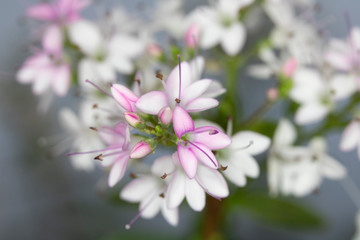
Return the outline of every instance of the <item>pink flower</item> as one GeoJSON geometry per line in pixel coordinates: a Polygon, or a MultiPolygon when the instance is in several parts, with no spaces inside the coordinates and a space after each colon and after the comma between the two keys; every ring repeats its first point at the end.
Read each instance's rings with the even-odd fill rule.
{"type": "Polygon", "coordinates": [[[188,112],[197,112],[206,110],[217,106],[219,102],[215,99],[210,97],[204,97],[214,80],[209,79],[204,79],[193,82],[193,72],[189,63],[183,62],[175,67],[168,77],[164,85],[165,89],[165,92],[155,91],[150,92],[140,97],[136,103],[136,107],[143,112],[154,115],[158,114],[160,110],[167,106],[171,107],[173,109],[177,103],[181,106],[188,112]]]}
{"type": "Polygon", "coordinates": [[[200,127],[195,129],[193,120],[191,118],[184,108],[179,105],[175,107],[173,114],[173,125],[175,133],[178,137],[177,151],[180,163],[186,174],[190,179],[194,178],[197,170],[198,160],[207,167],[214,169],[218,169],[218,164],[216,158],[211,150],[216,150],[224,148],[231,144],[231,139],[217,128],[210,126],[200,127]]]}
{"type": "Polygon", "coordinates": [[[46,92],[48,88],[52,88],[55,93],[60,96],[64,96],[67,92],[69,88],[71,76],[70,67],[64,58],[63,53],[63,37],[60,28],[52,24],[46,31],[42,40],[43,50],[39,52],[27,59],[17,74],[18,81],[22,83],[33,83],[33,92],[38,95],[46,92]]]}
{"type": "Polygon", "coordinates": [[[111,91],[112,95],[118,104],[126,110],[126,111],[131,112],[135,112],[136,110],[135,104],[138,100],[138,98],[131,90],[120,84],[113,84],[111,87],[111,91]]]}
{"type": "Polygon", "coordinates": [[[40,20],[53,22],[61,24],[67,24],[77,20],[80,18],[79,11],[85,7],[90,4],[90,0],[57,0],[56,2],[50,3],[40,3],[33,6],[27,9],[26,14],[29,17],[40,20]]]}

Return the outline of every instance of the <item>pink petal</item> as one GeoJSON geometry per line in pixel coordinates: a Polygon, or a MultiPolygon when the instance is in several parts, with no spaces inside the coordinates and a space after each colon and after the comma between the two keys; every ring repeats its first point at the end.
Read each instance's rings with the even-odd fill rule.
{"type": "Polygon", "coordinates": [[[189,178],[191,179],[195,177],[197,169],[197,159],[193,152],[187,147],[185,147],[180,144],[178,144],[177,149],[178,157],[181,165],[184,170],[184,171],[189,178]]]}
{"type": "Polygon", "coordinates": [[[120,106],[121,106],[126,110],[130,112],[134,112],[135,110],[135,104],[138,99],[138,97],[130,90],[124,86],[119,84],[113,84],[111,87],[111,91],[114,98],[120,106]]]}
{"type": "Polygon", "coordinates": [[[69,66],[66,63],[65,65],[59,66],[55,72],[54,76],[53,74],[52,85],[53,89],[55,93],[59,96],[65,96],[68,91],[70,85],[70,81],[71,75],[69,66]]]}
{"type": "Polygon", "coordinates": [[[127,164],[129,159],[128,156],[121,156],[121,157],[117,159],[112,167],[109,175],[108,184],[111,188],[112,187],[121,180],[125,173],[127,164]]]}
{"type": "Polygon", "coordinates": [[[61,30],[58,25],[52,25],[48,27],[45,32],[42,39],[42,45],[46,52],[53,54],[58,54],[62,52],[63,44],[63,38],[61,30]]]}
{"type": "Polygon", "coordinates": [[[175,132],[178,137],[179,138],[180,138],[186,133],[194,130],[194,123],[191,117],[190,116],[181,106],[177,105],[174,110],[173,113],[173,127],[175,132]]]}
{"type": "Polygon", "coordinates": [[[125,112],[124,114],[125,120],[133,127],[137,127],[135,126],[141,122],[139,116],[135,113],[129,112],[125,112]]]}
{"type": "Polygon", "coordinates": [[[219,102],[215,99],[211,98],[198,98],[188,103],[185,108],[188,112],[197,112],[207,110],[215,107],[218,106],[219,102]]]}
{"type": "MultiPolygon", "coordinates": [[[[179,98],[179,86],[180,82],[179,75],[179,65],[177,65],[171,72],[166,81],[166,89],[169,96],[169,101],[175,101],[176,98],[179,98]]],[[[187,62],[182,62],[181,65],[181,92],[183,93],[185,88],[189,85],[190,85],[192,80],[191,78],[192,74],[190,66],[187,62]]],[[[180,96],[181,100],[182,96],[180,96]]]]}
{"type": "Polygon", "coordinates": [[[198,142],[203,144],[212,150],[215,150],[224,148],[230,145],[231,143],[231,138],[217,128],[215,127],[210,126],[206,126],[204,127],[200,127],[195,129],[194,133],[194,137],[193,142],[198,142]]]}
{"type": "Polygon", "coordinates": [[[210,149],[206,146],[198,142],[195,142],[194,145],[189,145],[189,149],[196,155],[197,159],[203,163],[206,166],[213,169],[217,169],[218,168],[218,164],[215,156],[210,149]]]}
{"type": "Polygon", "coordinates": [[[120,197],[125,200],[131,202],[139,202],[143,199],[157,187],[157,182],[151,177],[140,177],[142,178],[137,178],[126,185],[122,190],[120,194],[120,197]]]}
{"type": "Polygon", "coordinates": [[[44,3],[40,3],[42,4],[38,4],[31,7],[26,10],[26,15],[29,17],[34,18],[39,20],[52,21],[56,19],[57,18],[57,14],[53,7],[48,4],[44,3]]]}
{"type": "Polygon", "coordinates": [[[185,37],[185,41],[187,46],[192,48],[196,47],[199,43],[199,27],[196,23],[192,23],[186,32],[185,37]]]}
{"type": "Polygon", "coordinates": [[[172,111],[170,107],[166,106],[167,107],[163,107],[159,112],[158,116],[160,120],[163,124],[170,124],[172,121],[172,111]]]}
{"type": "Polygon", "coordinates": [[[162,108],[166,106],[168,106],[168,99],[165,93],[158,91],[153,91],[148,93],[141,96],[136,103],[136,107],[143,112],[148,114],[157,115],[162,108]]]}

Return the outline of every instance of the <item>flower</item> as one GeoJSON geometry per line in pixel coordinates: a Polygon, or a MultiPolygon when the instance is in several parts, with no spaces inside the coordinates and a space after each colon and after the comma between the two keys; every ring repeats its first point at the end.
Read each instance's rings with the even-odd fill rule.
{"type": "Polygon", "coordinates": [[[17,73],[17,80],[21,83],[33,83],[33,90],[34,94],[39,95],[45,93],[49,87],[59,96],[65,96],[69,88],[71,76],[70,67],[63,54],[63,37],[60,29],[57,26],[53,25],[46,29],[42,39],[43,50],[28,58],[17,73]]]}
{"type": "Polygon", "coordinates": [[[356,90],[356,84],[353,78],[348,75],[339,73],[332,76],[326,81],[324,77],[317,70],[303,67],[298,69],[295,73],[293,79],[294,85],[290,92],[290,97],[301,105],[300,106],[295,115],[295,121],[299,124],[307,124],[317,122],[323,118],[333,109],[336,102],[337,101],[344,99],[352,95],[356,90]]]}
{"type": "Polygon", "coordinates": [[[314,191],[320,186],[323,177],[336,180],[343,178],[346,174],[346,168],[336,160],[326,153],[326,143],[324,139],[318,137],[311,140],[308,147],[292,146],[296,138],[295,128],[288,120],[282,119],[277,128],[273,140],[273,144],[271,148],[268,160],[268,182],[271,194],[276,196],[280,193],[287,195],[293,195],[299,197],[304,196],[314,191]]]}
{"type": "Polygon", "coordinates": [[[178,208],[168,208],[166,203],[168,198],[168,194],[166,193],[168,186],[168,180],[159,178],[166,172],[171,173],[174,167],[172,163],[171,157],[165,156],[155,160],[151,168],[151,174],[142,175],[133,180],[124,187],[120,193],[120,197],[125,200],[131,202],[140,202],[140,207],[139,214],[125,227],[129,228],[134,223],[136,219],[140,216],[144,218],[153,218],[160,210],[164,217],[171,225],[176,226],[178,222],[178,208]]]}
{"type": "MultiPolygon", "coordinates": [[[[188,178],[186,173],[182,169],[179,165],[179,161],[178,154],[174,153],[172,156],[172,162],[174,166],[174,170],[170,172],[172,174],[166,174],[171,176],[166,194],[167,198],[167,207],[170,209],[176,209],[181,203],[185,197],[188,203],[193,210],[197,211],[201,211],[205,206],[205,192],[212,196],[216,198],[223,198],[228,196],[229,192],[228,187],[224,178],[217,170],[211,169],[201,164],[198,165],[198,169],[194,178],[188,178]]],[[[171,159],[167,160],[171,162],[171,159]]]]}
{"type": "Polygon", "coordinates": [[[215,5],[210,7],[204,6],[195,9],[189,16],[190,27],[188,31],[196,25],[199,29],[199,44],[201,48],[208,49],[213,47],[220,43],[225,53],[231,56],[237,55],[244,45],[246,37],[246,30],[242,23],[238,21],[239,10],[253,2],[253,0],[218,0],[215,5]]]}
{"type": "Polygon", "coordinates": [[[222,173],[232,182],[236,185],[240,187],[245,186],[246,182],[246,176],[253,178],[257,178],[259,175],[259,167],[256,161],[252,156],[262,153],[269,147],[270,143],[270,139],[267,137],[252,131],[241,131],[231,137],[231,145],[227,148],[222,149],[217,151],[216,155],[221,166],[222,173]]]}
{"type": "Polygon", "coordinates": [[[90,4],[90,0],[58,0],[52,3],[40,3],[33,6],[27,9],[26,14],[29,17],[40,20],[53,22],[63,24],[67,24],[75,21],[80,19],[79,12],[81,10],[90,4]]]}
{"type": "Polygon", "coordinates": [[[360,160],[360,123],[358,119],[355,119],[348,124],[343,133],[342,136],[340,143],[340,149],[343,151],[350,151],[356,148],[358,148],[358,157],[360,160]]]}
{"type": "Polygon", "coordinates": [[[197,169],[197,165],[198,160],[206,166],[212,169],[218,169],[218,164],[215,156],[211,150],[216,150],[227,147],[231,144],[231,139],[217,128],[211,126],[207,126],[196,128],[194,127],[194,123],[190,116],[180,105],[175,107],[173,114],[173,126],[175,133],[178,137],[177,150],[179,161],[187,176],[191,179],[195,177],[197,169]]]}
{"type": "MultiPolygon", "coordinates": [[[[197,66],[195,61],[192,66],[187,62],[183,62],[172,70],[165,83],[165,92],[159,91],[152,91],[141,96],[135,104],[138,109],[145,113],[157,115],[161,109],[167,106],[171,107],[173,110],[177,103],[189,112],[197,112],[206,110],[218,106],[218,101],[212,98],[211,96],[218,95],[221,88],[214,91],[212,85],[214,80],[208,79],[203,79],[198,81],[192,80],[199,75],[194,73],[196,71],[195,66],[197,66]],[[212,90],[215,94],[211,93],[212,90]]],[[[199,70],[203,69],[199,64],[199,70]]]]}

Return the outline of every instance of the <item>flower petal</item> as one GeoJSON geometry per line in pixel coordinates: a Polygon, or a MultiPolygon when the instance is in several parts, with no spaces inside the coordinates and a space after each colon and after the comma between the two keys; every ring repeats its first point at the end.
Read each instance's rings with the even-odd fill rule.
{"type": "Polygon", "coordinates": [[[141,96],[135,104],[138,109],[145,113],[151,114],[153,115],[157,115],[162,108],[168,105],[168,99],[165,93],[164,93],[160,91],[152,91],[141,96]]]}
{"type": "Polygon", "coordinates": [[[321,104],[316,102],[312,102],[312,103],[305,104],[299,107],[295,115],[295,122],[300,125],[311,124],[309,123],[314,123],[321,120],[328,114],[330,109],[325,106],[321,104]]]}
{"type": "Polygon", "coordinates": [[[135,104],[138,99],[138,98],[131,90],[120,84],[113,84],[111,87],[111,91],[114,98],[120,106],[121,106],[126,110],[130,112],[134,112],[135,110],[135,104]]]}
{"type": "Polygon", "coordinates": [[[191,117],[190,116],[181,106],[177,105],[174,110],[173,113],[173,127],[176,135],[180,138],[186,133],[194,130],[194,123],[191,117]]]}
{"type": "Polygon", "coordinates": [[[204,79],[202,80],[196,81],[185,88],[181,98],[181,102],[183,105],[187,105],[188,102],[201,96],[209,87],[212,82],[212,80],[210,79],[204,79]]]}
{"type": "Polygon", "coordinates": [[[219,103],[216,99],[210,98],[197,98],[187,104],[185,108],[188,112],[197,112],[207,110],[215,107],[219,105],[219,103]]]}
{"type": "Polygon", "coordinates": [[[245,28],[240,22],[234,24],[228,28],[223,32],[223,35],[221,41],[221,45],[227,55],[234,56],[239,53],[239,52],[243,47],[245,43],[246,36],[246,32],[245,28]]]}
{"type": "Polygon", "coordinates": [[[167,206],[169,209],[173,209],[178,207],[181,203],[183,200],[185,196],[185,180],[186,176],[179,171],[178,171],[176,172],[175,172],[173,177],[170,182],[168,188],[166,195],[166,200],[167,206]]]}
{"type": "Polygon", "coordinates": [[[50,21],[55,20],[57,17],[57,15],[53,8],[53,7],[46,3],[42,3],[32,6],[26,10],[26,15],[29,17],[34,18],[39,20],[50,21]]]}
{"type": "Polygon", "coordinates": [[[120,198],[127,201],[132,202],[138,202],[142,201],[145,197],[154,191],[157,187],[157,180],[152,177],[145,176],[147,177],[143,177],[137,178],[133,180],[124,187],[120,193],[120,198]]]}
{"type": "Polygon", "coordinates": [[[160,177],[166,173],[168,174],[174,171],[175,170],[175,166],[174,164],[171,156],[163,156],[163,157],[156,159],[153,163],[151,168],[151,172],[156,175],[160,177]]]}
{"type": "Polygon", "coordinates": [[[342,136],[340,144],[340,149],[343,151],[349,151],[353,149],[359,145],[360,143],[360,125],[358,121],[352,121],[345,129],[342,135],[342,136]]]}
{"type": "Polygon", "coordinates": [[[320,164],[321,164],[320,170],[321,168],[321,173],[325,176],[332,179],[340,179],[345,177],[347,172],[346,168],[340,163],[335,159],[329,156],[324,155],[322,159],[320,164]]]}
{"type": "Polygon", "coordinates": [[[160,211],[163,200],[157,193],[151,193],[153,194],[148,194],[146,198],[142,201],[141,202],[139,206],[140,211],[142,211],[141,214],[142,217],[147,219],[155,217],[159,211],[160,211]]]}
{"type": "Polygon", "coordinates": [[[281,120],[277,127],[275,131],[273,143],[276,148],[281,148],[283,147],[292,145],[295,141],[297,136],[295,128],[291,122],[289,120],[285,119],[281,119],[281,120]]]}
{"type": "Polygon", "coordinates": [[[232,143],[229,147],[234,150],[238,149],[243,152],[246,152],[252,155],[256,155],[261,153],[265,151],[270,145],[270,139],[266,136],[250,131],[243,131],[236,134],[232,137],[232,143]]]}
{"type": "Polygon", "coordinates": [[[110,171],[108,182],[108,185],[111,187],[115,186],[115,184],[119,182],[122,178],[123,177],[126,170],[127,162],[128,164],[129,157],[125,155],[120,155],[122,156],[115,160],[115,162],[110,171]]]}
{"type": "Polygon", "coordinates": [[[65,96],[70,86],[70,82],[71,76],[70,69],[68,65],[62,65],[57,68],[56,74],[54,74],[54,76],[52,80],[52,85],[54,92],[59,96],[65,96]]]}
{"type": "Polygon", "coordinates": [[[197,159],[194,153],[187,147],[185,147],[180,144],[178,144],[177,149],[178,157],[181,165],[183,169],[187,176],[191,179],[195,177],[197,169],[198,163],[197,159]]]}
{"type": "MultiPolygon", "coordinates": [[[[179,74],[179,65],[177,65],[171,72],[166,80],[166,90],[168,94],[169,98],[169,101],[175,101],[176,98],[182,99],[182,96],[179,96],[180,77],[179,74]]],[[[183,94],[186,87],[191,84],[192,80],[191,78],[192,74],[191,69],[189,63],[185,62],[181,62],[181,94],[183,94]]]]}
{"type": "Polygon", "coordinates": [[[222,175],[216,170],[211,169],[201,165],[199,165],[198,168],[198,172],[196,176],[196,180],[202,187],[206,192],[213,196],[221,198],[227,197],[229,194],[229,190],[226,182],[222,175]]]}
{"type": "Polygon", "coordinates": [[[300,103],[305,103],[317,101],[320,99],[320,95],[324,90],[324,84],[319,73],[315,70],[308,68],[301,68],[295,72],[293,82],[294,80],[294,85],[290,93],[290,97],[294,100],[300,103]]]}
{"type": "Polygon", "coordinates": [[[210,126],[206,126],[204,127],[200,127],[195,129],[194,133],[194,137],[193,142],[198,142],[203,144],[212,150],[216,150],[224,148],[230,145],[231,143],[231,138],[224,133],[222,131],[215,127],[210,126]]]}
{"type": "Polygon", "coordinates": [[[218,168],[218,164],[215,156],[210,149],[206,146],[198,142],[194,142],[194,143],[188,147],[195,155],[199,161],[200,161],[206,166],[213,169],[217,169],[218,168]]]}
{"type": "Polygon", "coordinates": [[[186,179],[185,184],[185,191],[186,199],[191,208],[195,211],[202,211],[205,206],[205,192],[195,179],[186,179]]]}
{"type": "Polygon", "coordinates": [[[166,204],[162,204],[161,211],[163,216],[166,220],[167,222],[173,226],[177,226],[179,217],[178,214],[178,208],[171,209],[167,208],[166,204]]]}
{"type": "Polygon", "coordinates": [[[54,54],[58,54],[62,52],[63,44],[63,38],[60,27],[56,25],[52,25],[48,27],[45,32],[42,39],[42,45],[46,52],[48,52],[54,54]]]}

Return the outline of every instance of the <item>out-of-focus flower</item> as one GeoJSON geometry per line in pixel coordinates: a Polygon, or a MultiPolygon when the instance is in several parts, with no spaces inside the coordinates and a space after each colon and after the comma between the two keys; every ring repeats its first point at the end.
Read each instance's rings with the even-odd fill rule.
{"type": "Polygon", "coordinates": [[[291,88],[290,97],[297,102],[301,104],[295,115],[295,121],[299,124],[307,124],[316,122],[324,118],[335,106],[336,101],[344,99],[352,95],[356,90],[356,84],[354,78],[346,74],[335,74],[330,77],[323,77],[318,70],[307,68],[301,68],[296,71],[293,80],[294,84],[292,90],[291,88]]]}
{"type": "Polygon", "coordinates": [[[71,74],[70,71],[70,67],[63,53],[63,37],[61,31],[57,26],[53,25],[53,26],[48,27],[42,38],[42,45],[44,49],[27,59],[17,74],[18,81],[22,83],[33,83],[33,90],[34,94],[39,95],[45,93],[50,87],[57,95],[62,96],[66,95],[70,85],[71,74]]]}
{"type": "Polygon", "coordinates": [[[282,119],[277,128],[273,139],[273,143],[268,160],[268,183],[272,194],[276,196],[280,193],[286,195],[292,195],[300,197],[309,194],[315,190],[320,186],[323,177],[331,179],[342,179],[346,174],[346,168],[333,158],[326,154],[326,144],[324,139],[320,138],[314,138],[310,143],[308,147],[293,146],[296,138],[296,134],[294,126],[287,120],[282,119]]]}
{"type": "Polygon", "coordinates": [[[203,6],[196,9],[189,16],[190,20],[187,20],[191,23],[190,27],[193,27],[195,23],[199,30],[199,44],[202,49],[209,49],[220,43],[225,53],[231,56],[237,55],[244,45],[246,37],[246,30],[243,24],[238,20],[239,10],[253,2],[253,0],[219,0],[212,6],[203,6]]]}
{"type": "Polygon", "coordinates": [[[79,11],[80,11],[84,8],[90,4],[91,0],[58,0],[51,3],[40,3],[33,6],[27,9],[26,14],[29,17],[40,20],[53,22],[57,24],[68,24],[75,21],[80,19],[79,11]]]}
{"type": "Polygon", "coordinates": [[[360,123],[358,119],[356,119],[351,122],[348,125],[343,132],[340,144],[340,149],[343,151],[350,151],[356,148],[358,148],[358,157],[360,160],[360,123]]]}

